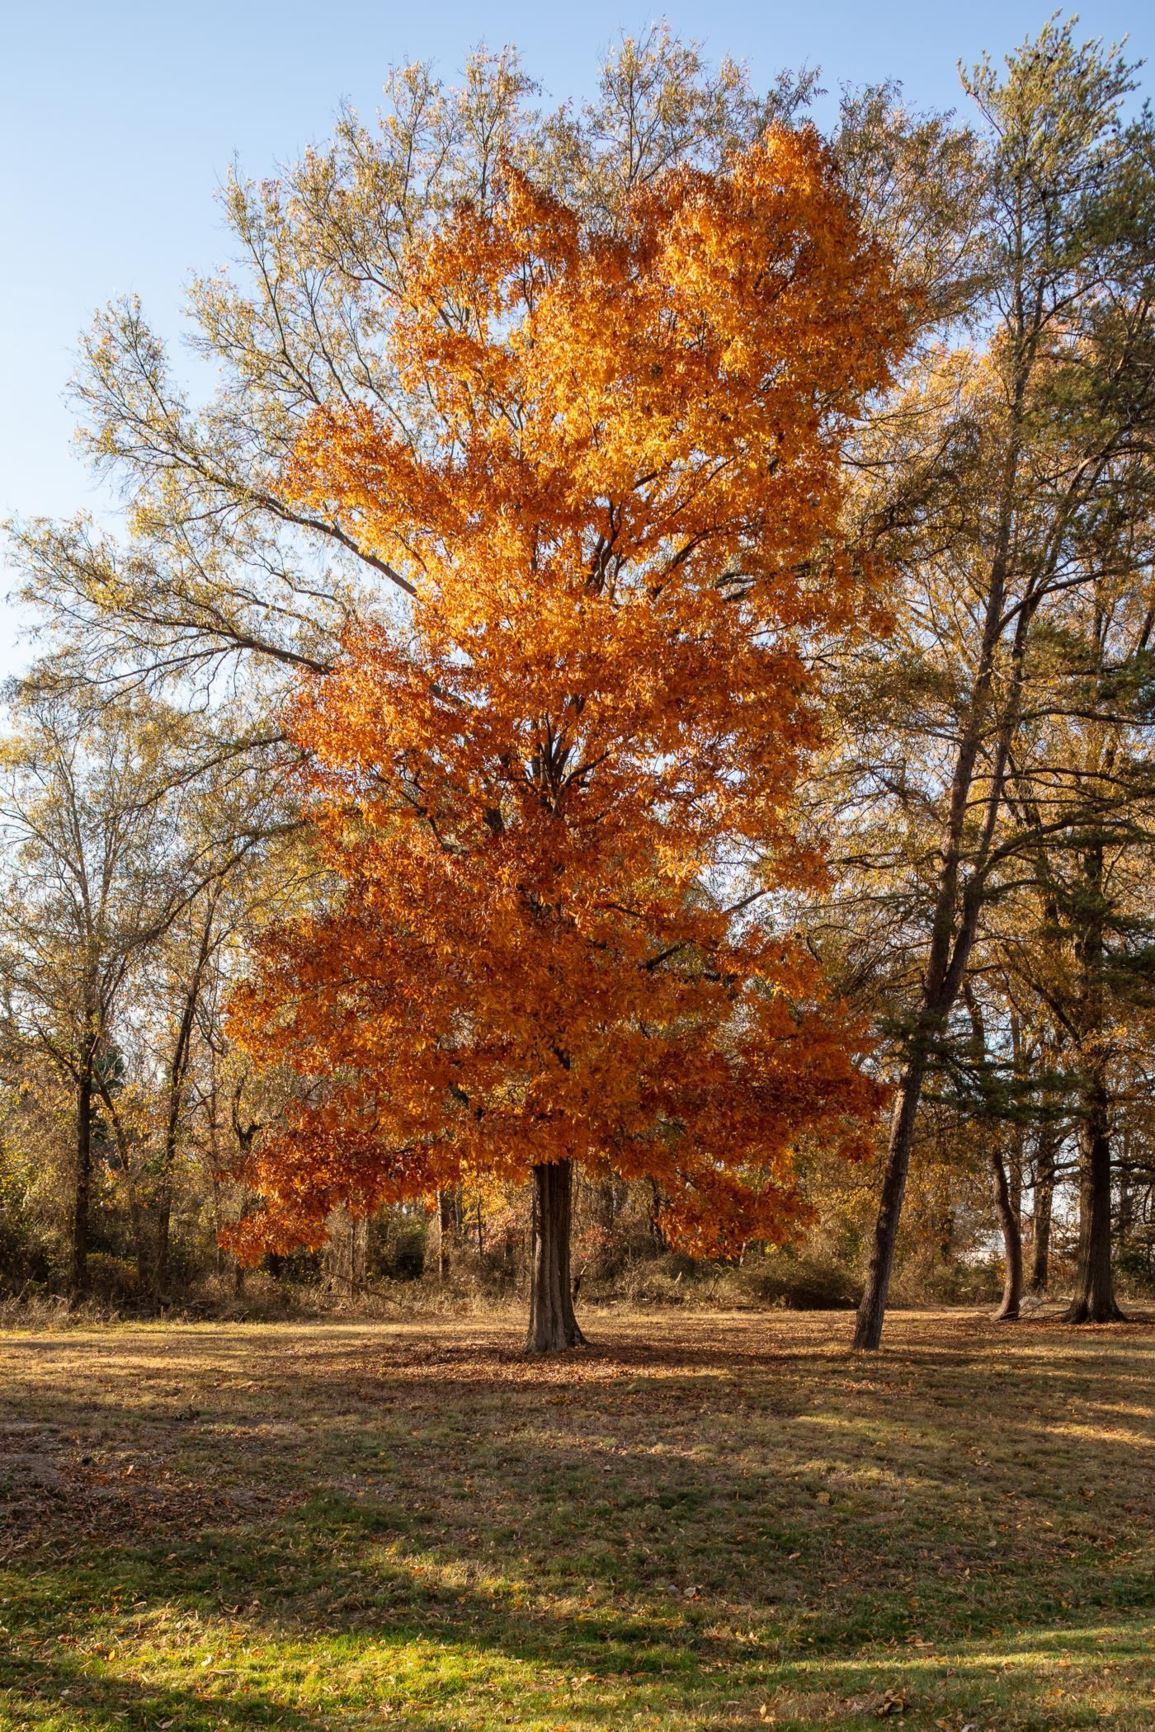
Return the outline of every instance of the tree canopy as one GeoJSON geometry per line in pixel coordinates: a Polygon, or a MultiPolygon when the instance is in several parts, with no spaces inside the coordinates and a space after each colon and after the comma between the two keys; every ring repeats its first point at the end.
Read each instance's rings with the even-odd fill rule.
{"type": "Polygon", "coordinates": [[[793,1210],[788,1151],[806,1130],[838,1130],[874,1097],[852,1062],[862,1038],[823,997],[813,962],[758,909],[777,888],[813,880],[818,864],[791,835],[792,792],[819,723],[802,637],[843,624],[861,574],[830,549],[839,513],[838,458],[849,414],[886,381],[903,333],[903,309],[886,253],[863,235],[815,134],[776,127],[719,171],[681,169],[632,194],[613,232],[590,223],[507,161],[492,207],[461,206],[403,262],[389,329],[400,388],[387,413],[339,401],[316,410],[295,449],[289,490],[394,567],[415,596],[409,630],[352,629],[335,671],[306,688],[290,727],[307,756],[308,801],[340,892],[335,904],[266,938],[260,978],[240,993],[235,1033],[256,1057],[292,1064],[311,1085],[258,1157],[266,1209],[250,1222],[258,1244],[284,1233],[320,1239],[333,1205],[421,1193],[472,1168],[513,1176],[572,1158],[662,1178],[668,1227],[703,1251],[752,1234],[778,1238],[793,1210]]]}

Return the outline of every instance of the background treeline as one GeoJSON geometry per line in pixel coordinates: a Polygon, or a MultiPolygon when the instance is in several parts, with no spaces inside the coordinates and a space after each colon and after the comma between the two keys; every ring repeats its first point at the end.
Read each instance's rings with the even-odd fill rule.
{"type": "MultiPolygon", "coordinates": [[[[1155,756],[1155,321],[1155,129],[1122,58],[1054,24],[1001,68],[975,68],[962,117],[916,113],[896,87],[844,93],[828,145],[864,222],[893,250],[917,334],[900,378],[846,442],[843,548],[863,573],[860,629],[810,646],[828,692],[826,739],[804,790],[800,823],[827,852],[825,892],[783,912],[875,1028],[896,1111],[876,1159],[850,1169],[817,1147],[798,1150],[814,1224],[798,1247],[702,1271],[663,1244],[655,1188],[587,1174],[578,1186],[575,1262],[584,1290],[673,1298],[693,1290],[759,1302],[858,1303],[860,1345],[876,1345],[886,1300],[996,1297],[1013,1318],[1029,1293],[1071,1296],[1073,1319],[1110,1319],[1117,1293],[1155,1288],[1155,756]]],[[[138,1306],[247,1304],[293,1290],[356,1299],[403,1281],[501,1290],[525,1279],[525,1209],[499,1186],[454,1192],[365,1222],[334,1219],[329,1248],[242,1276],[217,1238],[246,1206],[244,1159],[291,1083],[247,1068],[227,1038],[228,991],[264,923],[327,892],[295,812],[294,765],[277,720],[288,681],[332,667],[351,619],[405,616],[397,574],[347,533],[283,493],[284,463],[307,413],[332,395],[383,406],[390,396],[374,296],[396,246],[462,197],[481,197],[506,152],[608,223],[630,189],[679,161],[715,163],[774,119],[806,125],[815,81],[784,75],[768,95],[659,30],[611,57],[587,108],[546,113],[513,56],[477,57],[457,91],[415,67],[391,79],[389,123],[373,129],[345,114],[331,141],[274,182],[231,182],[223,199],[237,267],[192,287],[193,336],[215,384],[206,402],[190,402],[135,302],[107,308],[88,333],[76,393],[83,438],[127,503],[119,537],[86,520],[18,524],[13,539],[46,653],[9,696],[0,803],[0,1291],[138,1306]]]]}

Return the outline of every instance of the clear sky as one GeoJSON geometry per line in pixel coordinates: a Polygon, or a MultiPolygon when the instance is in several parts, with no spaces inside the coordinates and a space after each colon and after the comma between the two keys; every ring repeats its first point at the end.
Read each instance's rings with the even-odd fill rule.
{"type": "MultiPolygon", "coordinates": [[[[153,325],[177,338],[183,290],[190,273],[211,270],[229,255],[213,195],[235,156],[246,173],[264,175],[325,135],[342,98],[372,116],[388,65],[429,58],[447,75],[456,74],[471,46],[517,44],[529,71],[555,100],[587,93],[603,50],[624,31],[636,34],[658,15],[719,58],[726,53],[747,63],[756,83],[767,84],[782,66],[819,66],[828,88],[898,77],[916,106],[951,107],[958,101],[957,61],[972,62],[984,48],[999,57],[1039,28],[1050,11],[1045,0],[972,0],[966,7],[923,0],[681,0],[656,13],[630,9],[622,0],[588,0],[560,9],[526,0],[489,0],[485,5],[358,0],[204,0],[192,7],[161,0],[4,0],[0,8],[0,517],[109,509],[73,452],[66,389],[78,336],[99,305],[126,292],[139,292],[153,325]]],[[[1155,12],[1133,0],[1090,0],[1079,10],[1083,35],[1128,39],[1133,57],[1155,59],[1155,12]]],[[[20,665],[17,616],[0,601],[0,671],[20,665]]],[[[0,569],[0,599],[14,580],[0,569]]]]}

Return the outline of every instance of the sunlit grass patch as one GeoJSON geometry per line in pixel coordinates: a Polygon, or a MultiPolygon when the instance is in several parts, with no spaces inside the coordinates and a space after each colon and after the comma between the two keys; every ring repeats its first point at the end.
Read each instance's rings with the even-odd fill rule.
{"type": "Polygon", "coordinates": [[[911,1728],[1150,1730],[1155,1723],[1155,1554],[1150,1473],[1155,1330],[1080,1333],[1035,1322],[1010,1331],[964,1315],[898,1316],[879,1359],[851,1357],[846,1316],[662,1318],[602,1315],[592,1351],[542,1365],[520,1358],[512,1320],[403,1326],[133,1328],[5,1336],[0,1458],[6,1565],[0,1584],[0,1727],[9,1732],[128,1728],[199,1732],[278,1726],[300,1732],[397,1725],[423,1732],[577,1728],[871,1727],[884,1718],[911,1728]]]}

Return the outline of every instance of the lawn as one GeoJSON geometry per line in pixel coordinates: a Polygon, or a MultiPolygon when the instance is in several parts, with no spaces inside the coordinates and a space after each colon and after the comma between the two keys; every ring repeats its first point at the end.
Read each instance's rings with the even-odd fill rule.
{"type": "Polygon", "coordinates": [[[960,1313],[894,1315],[882,1356],[852,1357],[849,1316],[585,1312],[595,1346],[561,1362],[528,1362],[516,1353],[519,1317],[358,1325],[177,1325],[10,1332],[0,1337],[0,1728],[57,1732],[75,1728],[322,1732],[381,1727],[434,1732],[534,1729],[808,1727],[998,1728],[1155,1728],[1155,1326],[1076,1331],[1036,1320],[1012,1328],[960,1313]]]}

